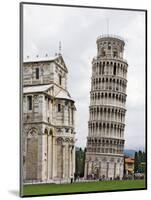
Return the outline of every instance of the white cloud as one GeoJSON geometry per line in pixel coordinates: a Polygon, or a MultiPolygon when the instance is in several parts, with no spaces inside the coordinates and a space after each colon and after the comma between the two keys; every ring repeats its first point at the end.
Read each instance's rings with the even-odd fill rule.
{"type": "Polygon", "coordinates": [[[91,83],[91,62],[94,56],[96,56],[96,38],[100,35],[107,32],[107,26],[106,19],[109,18],[109,33],[119,35],[126,39],[125,56],[129,64],[128,73],[127,102],[126,125],[125,133],[126,145],[127,148],[136,148],[140,146],[144,146],[144,134],[145,136],[144,125],[145,93],[144,85],[145,77],[145,16],[143,12],[114,10],[92,9],[56,7],[46,6],[26,5],[24,11],[24,56],[35,57],[38,53],[40,57],[46,54],[53,55],[58,51],[59,41],[62,41],[62,53],[69,70],[68,82],[69,90],[76,102],[77,111],[76,116],[77,145],[85,146],[88,132],[87,123],[89,116],[88,108],[89,106],[89,95],[91,83]]]}

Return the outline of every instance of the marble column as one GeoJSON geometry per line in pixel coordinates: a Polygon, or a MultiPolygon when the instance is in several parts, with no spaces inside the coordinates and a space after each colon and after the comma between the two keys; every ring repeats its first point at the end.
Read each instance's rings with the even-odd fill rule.
{"type": "Polygon", "coordinates": [[[63,143],[62,148],[62,156],[63,154],[62,158],[63,166],[62,164],[63,168],[63,172],[62,177],[65,178],[65,160],[66,162],[65,157],[65,145],[63,143]]]}

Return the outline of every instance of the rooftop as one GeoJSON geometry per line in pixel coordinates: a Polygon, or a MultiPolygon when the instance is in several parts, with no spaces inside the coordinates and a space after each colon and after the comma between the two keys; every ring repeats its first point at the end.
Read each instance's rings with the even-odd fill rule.
{"type": "Polygon", "coordinates": [[[68,99],[73,101],[73,100],[68,92],[64,90],[62,90],[54,97],[64,99],[68,99]]]}
{"type": "Polygon", "coordinates": [[[100,35],[98,38],[97,36],[97,40],[102,39],[108,39],[106,38],[111,39],[109,38],[113,39],[116,39],[121,41],[125,44],[124,40],[125,42],[124,38],[123,38],[120,36],[112,34],[104,34],[100,35]]]}
{"type": "Polygon", "coordinates": [[[45,92],[46,91],[54,85],[52,84],[48,84],[50,85],[44,85],[32,86],[24,87],[23,89],[23,93],[30,93],[41,92],[45,92]]]}
{"type": "MultiPolygon", "coordinates": [[[[50,85],[38,85],[25,87],[23,88],[23,92],[24,94],[31,93],[41,92],[45,92],[53,86],[53,84],[48,84],[50,85]]],[[[57,95],[56,94],[55,98],[64,99],[72,100],[73,102],[73,100],[70,95],[66,90],[61,89],[57,95]]]]}
{"type": "Polygon", "coordinates": [[[33,58],[27,57],[26,60],[25,58],[23,62],[25,63],[36,62],[47,62],[52,61],[59,57],[59,55],[57,55],[53,57],[48,56],[42,57],[38,56],[33,58]]]}
{"type": "Polygon", "coordinates": [[[134,158],[128,157],[130,158],[125,158],[125,163],[134,163],[134,158]]]}

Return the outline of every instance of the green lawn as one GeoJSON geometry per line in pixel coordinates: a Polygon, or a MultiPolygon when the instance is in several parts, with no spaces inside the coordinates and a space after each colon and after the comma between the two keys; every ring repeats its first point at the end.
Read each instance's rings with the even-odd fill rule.
{"type": "Polygon", "coordinates": [[[45,184],[29,185],[25,185],[23,189],[23,192],[24,196],[33,195],[55,194],[68,193],[90,192],[101,191],[117,190],[132,189],[136,189],[140,188],[141,189],[145,188],[145,181],[143,180],[126,180],[124,181],[105,181],[91,182],[67,184],[45,184]]]}

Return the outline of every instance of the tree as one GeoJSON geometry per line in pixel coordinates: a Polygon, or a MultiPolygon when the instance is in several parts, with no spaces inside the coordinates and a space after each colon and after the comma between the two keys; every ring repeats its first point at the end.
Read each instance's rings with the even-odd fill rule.
{"type": "Polygon", "coordinates": [[[138,156],[137,152],[135,152],[135,156],[134,159],[135,157],[134,162],[134,173],[137,173],[138,171],[138,156]]]}
{"type": "Polygon", "coordinates": [[[134,172],[137,173],[145,173],[145,169],[146,163],[145,165],[146,161],[146,153],[139,150],[138,152],[135,152],[135,156],[134,167],[134,172]]]}
{"type": "Polygon", "coordinates": [[[85,150],[86,152],[85,148],[84,150],[81,148],[76,148],[76,156],[75,171],[75,177],[83,177],[84,176],[84,172],[85,160],[85,150]]]}

